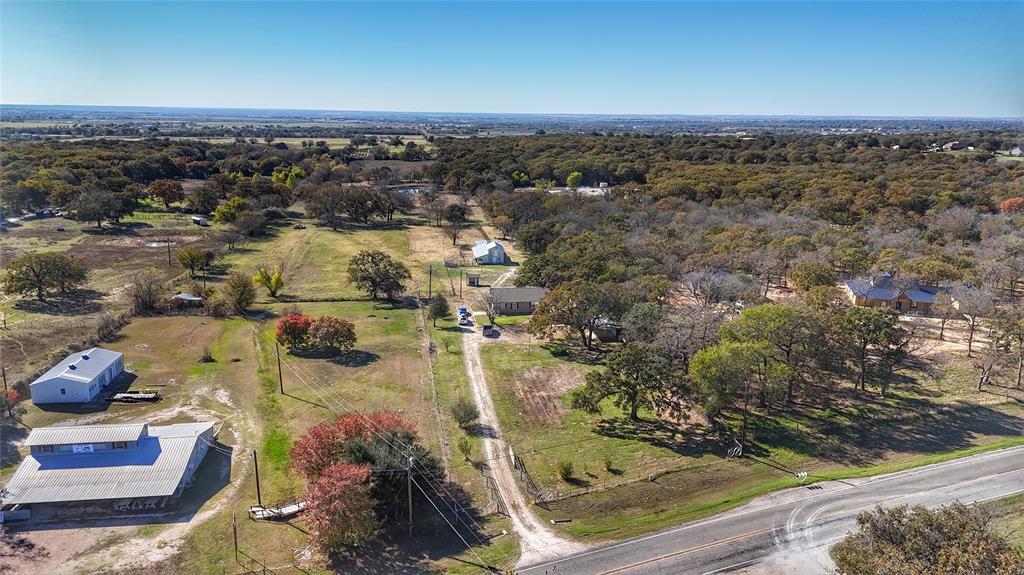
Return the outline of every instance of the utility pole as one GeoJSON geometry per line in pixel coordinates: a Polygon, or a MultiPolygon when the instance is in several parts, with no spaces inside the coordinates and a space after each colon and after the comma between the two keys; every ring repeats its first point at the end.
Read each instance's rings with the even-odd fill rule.
{"type": "Polygon", "coordinates": [[[460,276],[459,297],[460,301],[462,298],[462,290],[464,281],[463,278],[463,272],[460,268],[460,276]]]}
{"type": "Polygon", "coordinates": [[[4,402],[7,408],[8,416],[13,420],[13,416],[12,409],[11,400],[8,395],[8,385],[7,383],[5,366],[0,366],[0,375],[2,375],[2,379],[4,388],[4,402]]]}
{"type": "Polygon", "coordinates": [[[749,377],[745,383],[744,394],[744,398],[743,417],[741,427],[741,450],[746,444],[747,421],[749,416],[750,382],[749,377]]]}
{"type": "Polygon", "coordinates": [[[171,243],[169,238],[165,238],[165,242],[167,254],[167,263],[169,267],[172,265],[171,262],[171,248],[170,250],[171,243]]]}
{"type": "Polygon", "coordinates": [[[283,380],[281,362],[279,342],[275,341],[275,351],[277,362],[278,371],[279,379],[280,392],[283,396],[285,393],[283,387],[283,380]]]}
{"type": "Polygon", "coordinates": [[[235,561],[237,565],[238,562],[238,546],[237,527],[237,523],[235,514],[233,511],[232,516],[232,524],[233,538],[235,561]]]}
{"type": "Polygon", "coordinates": [[[254,462],[255,469],[256,485],[258,501],[258,505],[262,508],[262,503],[261,494],[259,474],[258,466],[257,451],[254,449],[252,454],[254,462]]]}
{"type": "Polygon", "coordinates": [[[413,459],[412,455],[408,455],[407,480],[407,492],[409,512],[409,525],[408,523],[410,537],[412,535],[413,523],[413,514],[412,491],[412,471],[413,459]]]}
{"type": "Polygon", "coordinates": [[[432,264],[428,268],[428,302],[432,296],[432,264]]]}

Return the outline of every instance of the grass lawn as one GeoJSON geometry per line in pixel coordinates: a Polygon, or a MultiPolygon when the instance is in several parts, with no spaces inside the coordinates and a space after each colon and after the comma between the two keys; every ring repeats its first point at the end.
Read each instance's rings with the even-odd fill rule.
{"type": "Polygon", "coordinates": [[[1008,538],[1011,544],[1024,551],[1024,494],[1020,494],[990,502],[988,505],[996,517],[993,526],[994,531],[1008,538]]]}
{"type": "MultiPolygon", "coordinates": [[[[25,420],[30,425],[148,420],[167,422],[207,419],[221,421],[220,441],[236,449],[229,484],[222,485],[201,479],[216,473],[217,465],[201,467],[199,478],[204,484],[185,497],[204,517],[184,536],[181,555],[157,568],[160,573],[218,573],[234,564],[230,519],[237,517],[240,549],[270,566],[290,565],[297,556],[312,573],[326,568],[322,558],[309,558],[308,538],[301,521],[290,524],[250,522],[247,508],[257,501],[251,451],[258,451],[262,498],[267,505],[301,498],[303,484],[288,470],[288,452],[293,442],[310,426],[335,416],[335,408],[346,407],[369,411],[391,408],[416,423],[424,443],[436,451],[459,432],[447,412],[452,399],[466,389],[460,354],[452,353],[439,363],[438,393],[443,406],[440,430],[417,309],[410,305],[373,304],[346,281],[345,270],[349,259],[360,249],[383,249],[406,263],[414,275],[413,290],[425,284],[427,263],[442,261],[431,247],[445,243],[439,228],[421,226],[417,217],[403,217],[391,227],[346,226],[337,231],[314,226],[273,228],[267,236],[247,241],[217,260],[219,278],[232,271],[250,272],[259,264],[285,263],[285,299],[340,299],[332,302],[273,302],[262,293],[253,313],[265,313],[257,325],[240,318],[220,320],[202,316],[172,316],[136,318],[105,346],[125,353],[126,366],[135,376],[132,387],[159,388],[165,399],[155,404],[105,405],[97,411],[44,411],[29,404],[25,420]],[[272,325],[279,313],[296,307],[308,315],[337,315],[355,322],[358,339],[355,351],[341,358],[289,353],[284,371],[285,395],[279,393],[272,325]],[[216,360],[211,363],[197,363],[207,348],[216,360]],[[299,376],[316,385],[316,392],[304,385],[299,376]]],[[[217,226],[198,228],[184,218],[153,211],[142,211],[125,229],[139,231],[96,236],[69,226],[68,238],[55,231],[57,220],[35,221],[12,233],[15,241],[2,246],[7,254],[34,249],[87,250],[99,256],[94,290],[115,293],[137,270],[166,264],[166,250],[134,245],[170,236],[175,242],[212,242],[217,226]],[[100,253],[95,240],[112,247],[100,253]]],[[[395,538],[384,552],[411,569],[477,573],[475,554],[466,551],[430,507],[418,510],[414,539],[395,538]]],[[[25,342],[26,353],[39,368],[49,361],[45,356],[76,325],[66,321],[60,329],[55,319],[45,325],[8,316],[9,325],[34,328],[32,344],[3,333],[5,347],[25,342]]],[[[510,567],[518,551],[513,537],[506,535],[475,549],[487,562],[510,567]]],[[[452,479],[473,494],[480,507],[487,505],[478,471],[456,461],[452,479]]],[[[123,539],[145,539],[161,545],[169,529],[156,523],[133,531],[123,539]]],[[[83,337],[91,334],[98,311],[115,306],[105,299],[98,309],[73,317],[81,324],[83,337]]],[[[509,528],[502,516],[482,517],[481,532],[490,536],[509,528]]],[[[4,459],[0,475],[14,471],[18,456],[4,459]]],[[[33,310],[30,320],[46,315],[33,310]]]]}
{"type": "MultiPolygon", "coordinates": [[[[571,536],[602,539],[635,535],[723,511],[770,491],[799,484],[792,472],[808,471],[812,481],[886,473],[984,451],[1024,443],[1024,408],[1014,399],[972,391],[969,366],[955,360],[937,381],[923,377],[894,389],[893,397],[882,399],[875,392],[855,401],[838,401],[831,406],[802,406],[797,410],[759,413],[751,421],[750,432],[754,442],[743,459],[724,458],[730,443],[697,426],[665,426],[647,412],[641,422],[631,422],[606,399],[598,416],[572,410],[568,404],[571,374],[592,368],[552,356],[540,346],[490,344],[482,347],[483,361],[505,437],[515,446],[538,486],[551,492],[580,494],[537,508],[543,518],[573,518],[564,528],[571,536]],[[558,461],[573,462],[573,477],[566,482],[557,475],[558,461]]],[[[841,391],[839,398],[852,399],[841,391]]]]}
{"type": "Polygon", "coordinates": [[[215,228],[202,228],[191,223],[187,215],[153,211],[150,205],[118,226],[105,225],[101,230],[92,224],[57,218],[26,221],[4,234],[0,247],[0,264],[26,253],[50,251],[64,252],[84,260],[90,271],[89,279],[81,290],[70,296],[53,295],[44,302],[0,296],[0,311],[6,318],[8,330],[0,330],[0,355],[11,360],[6,362],[8,381],[15,381],[47,366],[51,361],[49,354],[69,345],[75,345],[94,336],[98,316],[102,312],[122,313],[129,306],[123,295],[124,288],[139,271],[151,269],[166,280],[178,276],[183,272],[175,260],[168,266],[166,247],[149,247],[145,244],[170,240],[177,247],[190,243],[212,245],[215,228]]]}

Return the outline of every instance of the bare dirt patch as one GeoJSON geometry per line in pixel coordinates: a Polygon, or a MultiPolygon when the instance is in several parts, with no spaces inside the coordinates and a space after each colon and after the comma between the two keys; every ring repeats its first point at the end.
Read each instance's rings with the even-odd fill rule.
{"type": "Polygon", "coordinates": [[[545,367],[535,367],[522,372],[513,383],[512,389],[522,403],[525,415],[532,421],[546,425],[560,425],[567,410],[559,397],[584,383],[577,371],[567,366],[545,367]]]}

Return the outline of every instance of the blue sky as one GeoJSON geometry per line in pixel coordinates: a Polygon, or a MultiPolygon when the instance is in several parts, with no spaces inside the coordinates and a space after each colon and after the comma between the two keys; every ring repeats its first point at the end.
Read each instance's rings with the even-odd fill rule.
{"type": "Polygon", "coordinates": [[[881,2],[725,3],[394,3],[197,3],[21,3],[0,1],[0,99],[5,103],[294,108],[417,111],[571,113],[1024,116],[1024,3],[881,2]]]}

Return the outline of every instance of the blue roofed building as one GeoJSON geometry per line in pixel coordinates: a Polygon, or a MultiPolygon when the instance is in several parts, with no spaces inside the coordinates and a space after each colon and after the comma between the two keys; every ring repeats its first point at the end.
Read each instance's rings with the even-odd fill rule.
{"type": "Polygon", "coordinates": [[[84,351],[71,354],[50,369],[29,385],[32,404],[65,403],[84,403],[92,400],[124,371],[123,354],[102,348],[95,347],[84,351]]]}
{"type": "Polygon", "coordinates": [[[944,287],[922,284],[916,280],[896,281],[892,275],[886,272],[868,279],[848,279],[843,282],[845,292],[849,300],[855,305],[865,307],[890,307],[902,313],[926,315],[930,313],[939,293],[946,291],[944,287]]]}

